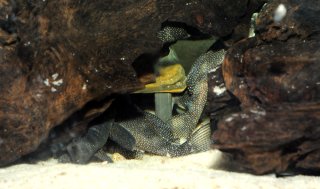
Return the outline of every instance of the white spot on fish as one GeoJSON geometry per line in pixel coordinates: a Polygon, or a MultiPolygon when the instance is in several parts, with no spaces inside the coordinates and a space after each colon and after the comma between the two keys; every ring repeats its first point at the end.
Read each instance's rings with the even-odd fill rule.
{"type": "Polygon", "coordinates": [[[187,140],[187,139],[182,137],[182,138],[179,139],[179,144],[182,144],[186,142],[187,140]]]}
{"type": "Polygon", "coordinates": [[[210,70],[209,69],[209,73],[216,72],[219,67],[216,67],[210,70]]]}

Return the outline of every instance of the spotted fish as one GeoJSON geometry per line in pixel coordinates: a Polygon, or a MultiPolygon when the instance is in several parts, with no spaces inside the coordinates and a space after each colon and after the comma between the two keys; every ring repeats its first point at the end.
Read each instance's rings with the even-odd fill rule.
{"type": "Polygon", "coordinates": [[[189,35],[186,30],[183,28],[171,26],[167,26],[158,32],[157,36],[162,42],[167,43],[176,41],[180,39],[184,39],[190,37],[190,33],[189,35]]]}
{"type": "Polygon", "coordinates": [[[109,138],[111,139],[127,150],[132,151],[144,151],[158,155],[164,156],[175,157],[208,150],[211,144],[210,137],[210,128],[209,123],[204,124],[195,129],[186,142],[181,144],[170,141],[166,132],[170,132],[169,130],[165,131],[162,127],[159,133],[159,126],[164,123],[157,117],[147,112],[142,112],[142,115],[135,119],[119,122],[115,122],[111,125],[105,124],[96,125],[90,128],[85,136],[75,140],[68,145],[67,150],[71,161],[75,163],[84,164],[88,162],[93,156],[97,156],[100,159],[109,160],[108,156],[99,151],[104,145],[109,138]],[[146,126],[152,126],[149,128],[146,126]]]}
{"type": "Polygon", "coordinates": [[[210,128],[209,124],[205,124],[193,131],[193,132],[185,142],[181,144],[173,141],[173,137],[170,128],[164,122],[157,117],[150,113],[146,112],[141,112],[141,116],[135,118],[135,119],[123,121],[115,123],[111,129],[110,138],[116,142],[121,146],[129,150],[141,150],[158,155],[174,157],[179,156],[185,155],[202,151],[209,149],[210,145],[210,128]],[[126,137],[119,137],[119,135],[124,136],[126,137]]]}
{"type": "Polygon", "coordinates": [[[198,58],[193,65],[187,78],[187,91],[179,98],[175,102],[180,108],[184,110],[183,112],[177,115],[172,117],[168,122],[170,125],[175,138],[181,139],[182,138],[187,138],[188,136],[196,127],[207,101],[208,83],[208,72],[220,66],[224,58],[225,53],[224,49],[216,52],[210,51],[208,52],[198,58]]]}
{"type": "Polygon", "coordinates": [[[210,70],[215,68],[221,64],[224,56],[224,50],[214,52],[210,51],[201,56],[194,64],[187,78],[188,89],[182,97],[177,101],[185,109],[184,113],[175,116],[167,122],[164,122],[154,115],[137,109],[139,115],[131,119],[116,122],[110,121],[90,128],[86,136],[71,143],[67,148],[67,150],[73,162],[80,163],[86,163],[104,144],[110,138],[126,149],[131,150],[140,150],[159,155],[180,156],[207,150],[210,148],[210,128],[209,123],[197,127],[201,115],[206,104],[208,87],[207,80],[207,75],[210,70]],[[180,143],[181,139],[186,142],[180,143]]]}

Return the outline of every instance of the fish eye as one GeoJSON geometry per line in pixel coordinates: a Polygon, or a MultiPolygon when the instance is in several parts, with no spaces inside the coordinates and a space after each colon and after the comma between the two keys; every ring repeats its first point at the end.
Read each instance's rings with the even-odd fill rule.
{"type": "Polygon", "coordinates": [[[193,95],[193,91],[192,93],[193,89],[191,86],[188,86],[187,91],[189,96],[192,96],[193,95]]]}

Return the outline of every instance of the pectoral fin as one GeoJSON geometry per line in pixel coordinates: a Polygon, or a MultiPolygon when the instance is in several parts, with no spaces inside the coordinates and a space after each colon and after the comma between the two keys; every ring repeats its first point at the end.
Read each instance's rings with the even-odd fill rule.
{"type": "Polygon", "coordinates": [[[193,150],[193,153],[201,152],[209,150],[211,147],[211,136],[210,122],[206,122],[206,123],[201,124],[197,127],[188,140],[189,146],[190,144],[193,150]]]}
{"type": "Polygon", "coordinates": [[[82,164],[87,163],[93,156],[98,150],[104,146],[108,138],[109,132],[110,127],[112,123],[110,122],[106,122],[101,124],[90,127],[87,134],[84,137],[75,139],[67,146],[67,150],[68,154],[70,157],[72,162],[82,164]]]}
{"type": "Polygon", "coordinates": [[[117,143],[124,148],[128,150],[134,150],[136,146],[136,140],[132,134],[131,134],[129,130],[128,130],[119,123],[115,122],[112,127],[110,133],[110,137],[113,141],[117,143]]]}

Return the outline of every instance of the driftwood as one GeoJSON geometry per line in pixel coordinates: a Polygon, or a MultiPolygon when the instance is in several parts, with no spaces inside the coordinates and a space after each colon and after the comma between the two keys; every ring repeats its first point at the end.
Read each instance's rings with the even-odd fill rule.
{"type": "Polygon", "coordinates": [[[223,76],[227,90],[240,101],[242,110],[235,114],[230,114],[221,119],[213,136],[215,147],[231,154],[240,169],[257,174],[263,174],[273,172],[281,173],[290,169],[320,171],[319,147],[320,105],[320,77],[318,73],[320,69],[320,56],[319,33],[320,29],[318,13],[320,9],[319,1],[273,0],[264,7],[258,16],[257,23],[256,37],[242,41],[234,45],[227,53],[223,66],[223,76]],[[274,13],[281,3],[286,9],[286,13],[281,21],[274,20],[274,13]]]}
{"type": "Polygon", "coordinates": [[[237,113],[226,116],[223,120],[219,122],[218,129],[213,136],[215,140],[215,146],[224,151],[234,154],[238,167],[247,171],[259,174],[271,172],[276,172],[281,173],[292,167],[301,168],[311,168],[320,170],[320,160],[314,161],[315,157],[307,157],[310,155],[318,155],[320,138],[320,103],[307,103],[299,104],[282,104],[272,107],[264,108],[249,108],[237,113]]]}

